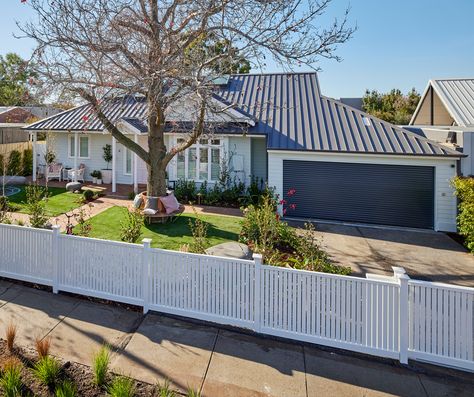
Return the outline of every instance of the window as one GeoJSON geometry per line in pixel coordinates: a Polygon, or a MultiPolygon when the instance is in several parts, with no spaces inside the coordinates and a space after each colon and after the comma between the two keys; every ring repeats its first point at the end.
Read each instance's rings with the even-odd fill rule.
{"type": "MultiPolygon", "coordinates": [[[[89,158],[89,137],[87,136],[79,136],[78,139],[78,158],[89,158]]],[[[69,157],[74,158],[76,154],[75,151],[75,136],[73,136],[75,135],[69,136],[69,157]]]]}
{"type": "MultiPolygon", "coordinates": [[[[183,179],[199,181],[207,181],[211,182],[219,180],[221,169],[221,139],[215,139],[210,140],[206,139],[199,139],[198,143],[197,143],[186,150],[177,154],[176,171],[177,179],[183,179]]],[[[177,144],[183,143],[183,139],[178,139],[177,144]]]]}
{"type": "Polygon", "coordinates": [[[124,174],[127,175],[131,175],[132,173],[132,153],[130,149],[126,148],[124,148],[124,174]]]}

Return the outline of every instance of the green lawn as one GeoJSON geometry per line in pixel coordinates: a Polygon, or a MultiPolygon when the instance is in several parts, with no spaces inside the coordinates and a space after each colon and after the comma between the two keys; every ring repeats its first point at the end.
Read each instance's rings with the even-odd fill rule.
{"type": "MultiPolygon", "coordinates": [[[[79,202],[81,195],[72,193],[63,188],[49,187],[48,192],[50,193],[46,203],[46,209],[47,215],[52,217],[60,215],[82,205],[79,202]]],[[[20,192],[8,197],[9,202],[13,204],[13,208],[15,212],[28,213],[26,205],[26,195],[25,188],[23,185],[20,192]]]]}
{"type": "MultiPolygon", "coordinates": [[[[178,217],[174,222],[163,224],[144,225],[141,238],[152,238],[152,247],[173,250],[179,250],[182,245],[190,243],[192,239],[189,224],[190,219],[195,218],[194,214],[189,214],[185,213],[178,217]]],[[[213,246],[228,241],[237,241],[241,229],[240,222],[241,218],[227,216],[205,215],[204,214],[199,217],[204,221],[208,223],[208,236],[209,246],[213,246]]],[[[92,227],[91,237],[120,241],[120,223],[126,219],[126,209],[122,207],[113,207],[95,216],[91,219],[92,227]]]]}

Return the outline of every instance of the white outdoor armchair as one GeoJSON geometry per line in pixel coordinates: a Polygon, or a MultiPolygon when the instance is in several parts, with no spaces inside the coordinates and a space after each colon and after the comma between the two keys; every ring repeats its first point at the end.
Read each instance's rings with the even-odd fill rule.
{"type": "Polygon", "coordinates": [[[56,163],[58,164],[52,164],[46,167],[46,180],[48,181],[52,179],[57,179],[61,182],[62,175],[62,171],[63,167],[61,163],[56,163]]]}
{"type": "Polygon", "coordinates": [[[79,168],[80,169],[72,169],[68,171],[68,180],[73,181],[80,181],[84,183],[85,182],[84,178],[85,170],[85,165],[83,164],[81,164],[79,168]]]}

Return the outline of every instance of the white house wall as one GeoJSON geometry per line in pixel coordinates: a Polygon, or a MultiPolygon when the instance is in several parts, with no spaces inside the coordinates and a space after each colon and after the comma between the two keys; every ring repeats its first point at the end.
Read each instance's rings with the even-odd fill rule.
{"type": "Polygon", "coordinates": [[[277,193],[281,198],[283,195],[283,160],[298,160],[315,161],[338,162],[383,164],[406,165],[431,166],[435,167],[435,230],[444,231],[456,231],[456,213],[457,201],[450,183],[451,179],[456,176],[456,159],[412,157],[404,156],[390,156],[335,154],[326,154],[310,152],[295,152],[269,151],[268,156],[268,181],[270,186],[275,188],[277,193]]]}
{"type": "Polygon", "coordinates": [[[236,156],[242,156],[243,160],[243,171],[239,171],[237,172],[233,170],[232,165],[230,166],[231,176],[236,178],[248,184],[250,180],[251,174],[251,141],[250,137],[240,136],[230,136],[228,140],[228,150],[227,157],[236,156]]]}
{"type": "Polygon", "coordinates": [[[463,154],[467,154],[467,157],[461,159],[461,171],[464,176],[474,175],[474,132],[463,132],[463,154]]]}

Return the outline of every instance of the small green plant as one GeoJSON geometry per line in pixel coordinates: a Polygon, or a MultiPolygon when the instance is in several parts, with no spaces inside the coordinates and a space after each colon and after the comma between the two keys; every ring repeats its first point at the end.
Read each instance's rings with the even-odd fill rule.
{"type": "Polygon", "coordinates": [[[159,397],[175,397],[177,396],[175,392],[171,389],[169,382],[169,381],[166,380],[163,384],[158,384],[157,387],[157,391],[156,396],[159,397]]]}
{"type": "Polygon", "coordinates": [[[188,247],[188,252],[203,254],[208,246],[207,238],[208,224],[201,219],[198,214],[195,208],[193,206],[193,211],[195,216],[195,220],[189,220],[189,226],[192,233],[192,240],[188,247]]]}
{"type": "Polygon", "coordinates": [[[94,355],[93,362],[94,384],[100,387],[104,386],[107,381],[108,373],[110,362],[110,350],[108,346],[102,346],[100,350],[94,355]]]}
{"type": "Polygon", "coordinates": [[[21,153],[17,150],[12,150],[10,154],[7,167],[7,175],[20,175],[22,172],[22,157],[21,153]]]}
{"type": "Polygon", "coordinates": [[[21,396],[22,385],[21,370],[22,369],[21,364],[18,360],[9,360],[4,366],[3,372],[0,381],[1,387],[3,391],[5,397],[14,397],[21,396]]]}
{"type": "Polygon", "coordinates": [[[74,384],[68,380],[65,380],[60,384],[56,387],[55,394],[56,397],[75,397],[77,393],[74,384]]]}
{"type": "Polygon", "coordinates": [[[191,388],[188,388],[186,395],[186,397],[201,397],[201,393],[198,391],[191,388]]]}
{"type": "Polygon", "coordinates": [[[90,218],[90,209],[88,214],[85,209],[82,207],[78,210],[78,212],[75,216],[77,223],[77,224],[74,229],[74,234],[80,236],[87,237],[91,234],[92,226],[90,218]]]}
{"type": "Polygon", "coordinates": [[[125,221],[120,223],[121,229],[121,240],[126,242],[133,243],[137,243],[142,235],[142,228],[144,224],[144,217],[140,210],[137,209],[132,211],[127,211],[127,216],[125,221]]]}
{"type": "Polygon", "coordinates": [[[47,356],[40,359],[34,366],[33,371],[36,377],[46,386],[51,387],[55,385],[59,377],[61,370],[61,365],[58,360],[50,356],[47,356]]]}
{"type": "Polygon", "coordinates": [[[89,189],[88,189],[84,191],[83,194],[84,201],[88,202],[93,200],[95,195],[93,191],[89,189]]]}
{"type": "Polygon", "coordinates": [[[11,223],[11,219],[8,213],[10,207],[8,198],[5,196],[0,196],[0,223],[5,223],[9,224],[11,223]]]}
{"type": "Polygon", "coordinates": [[[26,199],[27,204],[27,208],[29,215],[29,220],[32,227],[37,228],[44,228],[48,221],[48,217],[46,215],[45,198],[47,198],[47,190],[35,184],[33,185],[29,185],[25,187],[26,199]]]}
{"type": "Polygon", "coordinates": [[[103,158],[104,160],[107,164],[107,170],[109,169],[109,165],[113,158],[112,151],[112,147],[110,144],[106,144],[102,149],[103,149],[103,158]]]}
{"type": "Polygon", "coordinates": [[[133,397],[135,392],[135,385],[133,380],[122,376],[116,376],[112,381],[110,385],[107,390],[109,395],[113,397],[133,397]]]}

